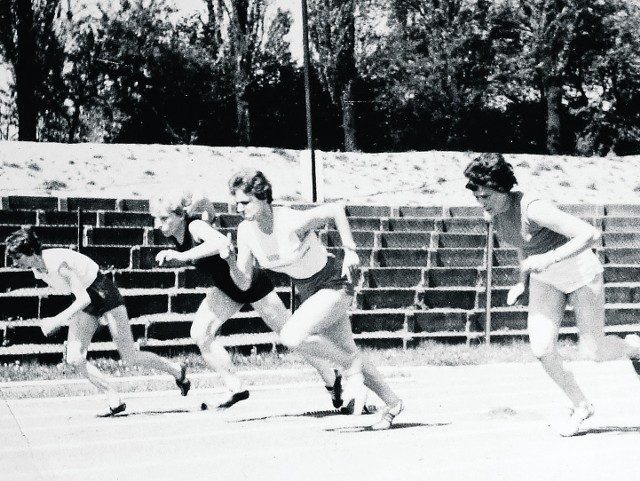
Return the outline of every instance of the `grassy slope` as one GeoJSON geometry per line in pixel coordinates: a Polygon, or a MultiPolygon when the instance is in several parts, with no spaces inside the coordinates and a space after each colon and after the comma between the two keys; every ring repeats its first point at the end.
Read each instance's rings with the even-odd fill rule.
{"type": "MultiPolygon", "coordinates": [[[[197,187],[209,193],[214,200],[228,201],[226,181],[233,172],[242,168],[256,168],[264,171],[273,183],[275,198],[289,200],[304,200],[301,179],[310,179],[309,173],[303,176],[299,160],[309,155],[304,151],[264,148],[215,148],[195,146],[75,144],[0,142],[0,183],[2,195],[94,196],[98,197],[149,198],[157,192],[177,187],[197,187]]],[[[474,205],[474,199],[464,188],[463,169],[475,154],[464,152],[430,152],[368,154],[356,153],[317,153],[318,164],[322,163],[324,182],[318,190],[327,199],[339,199],[356,204],[409,205],[474,205]]],[[[596,158],[583,158],[563,156],[508,155],[523,189],[534,190],[559,203],[640,203],[640,156],[596,158]]]]}

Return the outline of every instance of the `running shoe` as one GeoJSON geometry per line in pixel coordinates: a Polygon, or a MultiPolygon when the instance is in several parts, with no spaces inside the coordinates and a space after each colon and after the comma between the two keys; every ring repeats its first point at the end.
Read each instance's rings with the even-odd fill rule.
{"type": "Polygon", "coordinates": [[[343,405],[343,401],[342,397],[343,393],[342,382],[342,377],[336,369],[336,374],[334,383],[332,387],[326,386],[327,390],[330,394],[334,408],[338,409],[343,405]]]}
{"type": "MultiPolygon", "coordinates": [[[[226,409],[231,407],[237,403],[241,401],[245,400],[249,398],[250,394],[248,390],[242,390],[244,391],[233,392],[229,392],[227,398],[216,406],[217,409],[226,409]]],[[[201,404],[201,409],[206,411],[209,407],[206,402],[201,404]]]]}
{"type": "Polygon", "coordinates": [[[126,403],[122,402],[120,404],[115,407],[109,407],[110,413],[106,416],[114,416],[126,410],[126,403]]]}
{"type": "Polygon", "coordinates": [[[188,393],[191,387],[191,382],[186,376],[186,372],[187,368],[186,364],[181,364],[181,374],[180,379],[176,379],[176,384],[180,390],[181,396],[187,396],[188,393]]]}
{"type": "Polygon", "coordinates": [[[640,337],[636,334],[630,334],[625,337],[625,341],[632,347],[636,348],[637,352],[636,354],[630,358],[633,367],[637,374],[640,375],[640,337]]]}
{"type": "Polygon", "coordinates": [[[347,400],[347,405],[352,415],[361,415],[364,406],[366,402],[367,394],[367,389],[364,383],[364,377],[362,371],[362,364],[360,359],[356,358],[348,369],[344,371],[342,380],[343,384],[343,392],[342,396],[343,402],[347,400]]]}
{"type": "Polygon", "coordinates": [[[379,420],[371,426],[371,430],[385,430],[390,428],[394,420],[404,409],[404,405],[402,400],[398,400],[398,402],[393,406],[385,406],[381,412],[381,416],[379,420]]]}
{"type": "Polygon", "coordinates": [[[559,431],[559,434],[564,437],[569,437],[577,435],[580,431],[582,423],[593,415],[595,411],[593,405],[589,403],[583,402],[578,406],[573,408],[571,414],[561,427],[559,431]]]}

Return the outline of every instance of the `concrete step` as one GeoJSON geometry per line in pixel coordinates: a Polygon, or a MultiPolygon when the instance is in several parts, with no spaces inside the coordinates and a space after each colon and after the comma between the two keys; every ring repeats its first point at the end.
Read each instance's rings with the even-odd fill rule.
{"type": "Polygon", "coordinates": [[[487,230],[487,224],[482,217],[456,217],[452,218],[445,218],[441,220],[442,226],[442,231],[448,233],[484,234],[487,230]]]}
{"type": "Polygon", "coordinates": [[[606,247],[596,250],[601,260],[605,264],[619,264],[636,265],[640,264],[640,251],[638,248],[622,247],[611,248],[606,247]]]}
{"type": "MultiPolygon", "coordinates": [[[[435,240],[437,247],[448,248],[486,248],[487,234],[455,233],[439,233],[435,235],[435,240]]],[[[494,240],[494,246],[498,248],[499,244],[498,239],[494,240]]]]}
{"type": "Polygon", "coordinates": [[[477,267],[430,267],[426,272],[426,286],[431,287],[475,287],[478,282],[478,278],[479,272],[477,267]]]}
{"type": "Polygon", "coordinates": [[[423,268],[419,267],[410,268],[402,267],[371,267],[363,269],[362,273],[363,277],[363,287],[375,288],[394,287],[413,287],[417,286],[422,282],[423,272],[423,268]]]}
{"type": "Polygon", "coordinates": [[[604,212],[606,216],[611,217],[640,217],[640,204],[609,204],[604,206],[604,212]]]}
{"type": "Polygon", "coordinates": [[[104,211],[97,212],[97,219],[96,226],[101,227],[154,227],[154,220],[150,213],[142,212],[126,212],[104,211]]]}
{"type": "Polygon", "coordinates": [[[379,236],[379,243],[378,247],[383,248],[417,248],[422,249],[429,248],[431,245],[432,234],[428,232],[382,232],[379,236]]]}
{"type": "MultiPolygon", "coordinates": [[[[352,234],[356,246],[363,248],[374,248],[376,234],[375,232],[359,231],[354,231],[352,234]]],[[[323,244],[329,247],[342,247],[342,240],[337,230],[326,230],[324,231],[319,231],[319,237],[323,244]]]]}
{"type": "Polygon", "coordinates": [[[0,210],[0,225],[35,225],[36,223],[37,215],[35,211],[4,210],[0,210]]]}
{"type": "Polygon", "coordinates": [[[426,267],[430,256],[430,251],[426,249],[411,249],[407,248],[403,249],[395,249],[388,248],[384,249],[376,249],[372,254],[373,265],[381,267],[410,267],[414,266],[419,267],[426,267]]]}
{"type": "Polygon", "coordinates": [[[472,217],[483,218],[484,210],[481,206],[454,206],[448,208],[448,213],[450,217],[472,217]]]}
{"type": "Polygon", "coordinates": [[[2,209],[7,210],[58,210],[58,198],[46,196],[23,196],[17,195],[15,196],[3,196],[1,199],[2,209]]]}
{"type": "Polygon", "coordinates": [[[436,226],[439,221],[433,218],[389,218],[386,224],[387,229],[381,229],[396,232],[431,232],[436,230],[436,226]]]}
{"type": "Polygon", "coordinates": [[[635,232],[640,231],[640,217],[608,217],[603,218],[603,232],[635,232]]]}
{"type": "Polygon", "coordinates": [[[602,235],[602,246],[609,248],[636,248],[640,247],[640,231],[638,232],[604,232],[602,235]]]}
{"type": "Polygon", "coordinates": [[[406,288],[394,287],[392,288],[361,288],[356,291],[355,300],[355,308],[360,310],[397,309],[405,309],[416,305],[417,299],[417,290],[414,288],[406,288]]]}
{"type": "Polygon", "coordinates": [[[442,207],[436,206],[400,206],[397,211],[399,217],[405,217],[412,218],[410,217],[427,218],[440,218],[444,216],[448,216],[448,209],[442,207]]]}
{"type": "Polygon", "coordinates": [[[352,217],[390,217],[392,214],[392,209],[388,206],[364,205],[345,205],[345,211],[347,216],[352,217]]]}
{"type": "MultiPolygon", "coordinates": [[[[72,226],[54,226],[49,225],[45,226],[34,226],[33,229],[43,245],[51,246],[52,245],[73,245],[77,244],[78,236],[77,228],[72,226]]],[[[22,225],[7,225],[0,225],[0,240],[4,241],[4,239],[14,232],[22,228],[22,225]]]]}
{"type": "Polygon", "coordinates": [[[148,227],[89,227],[85,229],[85,241],[86,245],[97,246],[127,246],[131,247],[146,244],[147,236],[151,229],[148,227]]]}

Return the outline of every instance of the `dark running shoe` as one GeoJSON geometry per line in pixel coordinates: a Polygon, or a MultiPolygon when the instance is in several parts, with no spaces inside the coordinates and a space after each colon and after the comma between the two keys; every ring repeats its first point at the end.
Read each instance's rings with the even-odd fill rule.
{"type": "MultiPolygon", "coordinates": [[[[350,415],[354,414],[355,400],[351,400],[347,405],[343,406],[339,409],[340,414],[346,415],[350,415]]],[[[361,415],[368,415],[376,413],[378,410],[377,406],[364,404],[362,408],[361,415]]]]}
{"type": "MultiPolygon", "coordinates": [[[[237,403],[241,401],[245,400],[249,398],[250,394],[248,390],[244,390],[242,391],[229,393],[227,399],[217,405],[217,409],[226,409],[231,407],[237,403]]],[[[209,407],[207,403],[201,403],[201,409],[206,411],[209,407]]]]}
{"type": "Polygon", "coordinates": [[[336,369],[336,374],[334,383],[332,387],[326,386],[327,391],[330,393],[332,400],[333,407],[337,409],[343,405],[342,392],[343,392],[342,385],[342,377],[336,369]]]}
{"type": "Polygon", "coordinates": [[[107,417],[114,416],[126,410],[126,403],[122,402],[118,406],[114,407],[109,407],[110,412],[107,415],[107,417]]]}
{"type": "Polygon", "coordinates": [[[191,382],[186,376],[186,371],[187,369],[186,364],[181,364],[181,375],[180,379],[176,379],[176,384],[180,390],[181,396],[187,396],[188,393],[191,387],[191,382]]]}
{"type": "Polygon", "coordinates": [[[634,369],[639,376],[640,376],[640,359],[631,359],[632,364],[634,369]]]}

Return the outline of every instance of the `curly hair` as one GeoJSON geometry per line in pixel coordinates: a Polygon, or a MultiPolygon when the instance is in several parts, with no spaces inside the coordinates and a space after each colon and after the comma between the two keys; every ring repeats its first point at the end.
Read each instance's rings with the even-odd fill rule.
{"type": "Polygon", "coordinates": [[[272,194],[272,185],[261,171],[255,170],[244,170],[233,175],[229,181],[229,190],[232,196],[238,190],[255,197],[260,200],[266,200],[270,205],[273,199],[272,194]]]}
{"type": "Polygon", "coordinates": [[[6,254],[10,257],[15,257],[21,254],[27,256],[39,255],[42,251],[42,244],[33,230],[31,226],[24,226],[24,227],[14,232],[5,239],[6,249],[6,254]]]}
{"type": "Polygon", "coordinates": [[[173,213],[180,217],[186,216],[191,217],[199,213],[202,219],[210,223],[214,221],[216,216],[215,209],[211,201],[205,196],[199,193],[194,193],[187,191],[180,191],[176,190],[168,193],[167,195],[158,196],[150,201],[150,212],[155,217],[160,217],[165,214],[173,213]]]}
{"type": "Polygon", "coordinates": [[[468,180],[466,188],[472,191],[476,191],[480,186],[490,188],[502,193],[509,192],[517,184],[517,180],[513,171],[512,165],[505,160],[501,153],[484,153],[471,161],[464,171],[464,175],[468,180]]]}

